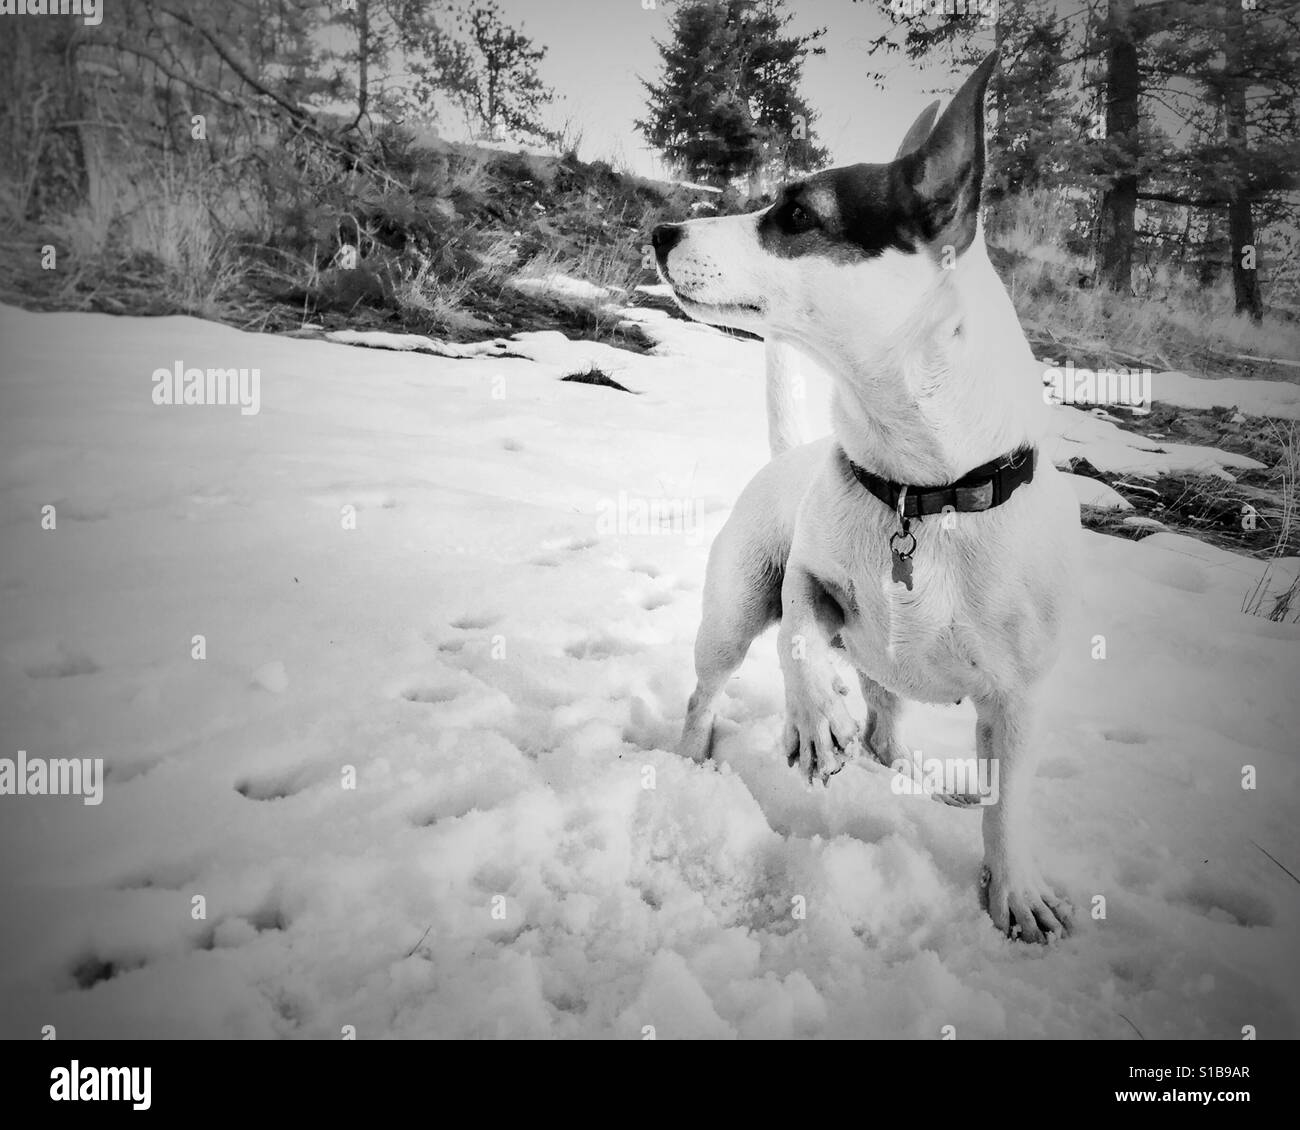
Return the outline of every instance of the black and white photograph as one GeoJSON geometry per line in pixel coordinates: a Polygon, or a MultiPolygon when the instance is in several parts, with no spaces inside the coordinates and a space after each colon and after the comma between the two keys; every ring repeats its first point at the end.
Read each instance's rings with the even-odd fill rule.
{"type": "MultiPolygon", "coordinates": [[[[1300,0],[0,0],[0,1039],[106,1042],[35,1081],[40,1096],[149,1109],[148,1075],[113,1075],[129,1041],[779,1040],[1228,1042],[1300,1038],[1300,0]]],[[[1251,1101],[1246,1066],[1174,1076],[1133,1067],[1101,1099],[1220,1106],[1251,1101]]]]}

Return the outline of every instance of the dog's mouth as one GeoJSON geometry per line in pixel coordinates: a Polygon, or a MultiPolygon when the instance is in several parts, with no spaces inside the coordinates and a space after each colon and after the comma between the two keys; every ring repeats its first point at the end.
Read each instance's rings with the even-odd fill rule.
{"type": "Polygon", "coordinates": [[[659,276],[671,289],[674,298],[688,316],[699,321],[726,323],[731,320],[750,321],[762,318],[766,312],[766,306],[758,301],[714,302],[705,301],[686,291],[671,275],[665,262],[661,259],[657,264],[659,276]]]}
{"type": "Polygon", "coordinates": [[[761,318],[765,313],[765,306],[756,302],[732,302],[724,303],[704,302],[683,293],[674,285],[673,290],[674,296],[685,312],[692,317],[704,321],[761,318]]]}

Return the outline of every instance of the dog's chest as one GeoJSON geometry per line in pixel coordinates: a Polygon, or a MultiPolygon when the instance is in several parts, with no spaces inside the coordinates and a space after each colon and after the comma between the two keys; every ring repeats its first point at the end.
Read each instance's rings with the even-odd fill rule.
{"type": "Polygon", "coordinates": [[[930,702],[950,702],[988,690],[991,673],[980,667],[988,648],[977,627],[979,600],[967,550],[951,539],[945,544],[939,536],[945,531],[927,531],[918,537],[914,553],[901,564],[888,542],[897,525],[889,522],[863,538],[850,571],[852,586],[851,599],[845,602],[842,639],[855,665],[886,687],[908,697],[930,702]]]}

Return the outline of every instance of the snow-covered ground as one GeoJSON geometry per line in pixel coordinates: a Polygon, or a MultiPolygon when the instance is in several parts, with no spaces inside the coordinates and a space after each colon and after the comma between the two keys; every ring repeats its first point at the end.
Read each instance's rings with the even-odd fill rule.
{"type": "MultiPolygon", "coordinates": [[[[219,1036],[433,1036],[886,1037],[1112,1037],[1300,1036],[1300,904],[1295,881],[1263,853],[1300,872],[1298,629],[1241,613],[1262,565],[1167,532],[1134,542],[1085,533],[1080,606],[1046,699],[1035,823],[1044,869],[1080,910],[1075,934],[1045,949],[1004,940],[978,906],[979,814],[893,793],[888,770],[857,764],[810,791],[777,752],[782,694],[772,635],[760,639],[724,699],[715,767],[687,765],[670,753],[692,683],[691,652],[708,544],[741,487],[765,459],[760,347],[640,312],[661,346],[650,358],[540,334],[462,359],[252,335],[190,319],[28,314],[0,307],[2,407],[0,696],[6,757],[102,757],[109,768],[104,800],[0,796],[0,1036],[219,1036]],[[152,404],[153,371],[176,365],[259,368],[261,410],[152,404]],[[559,381],[595,362],[639,395],[559,381]]],[[[1152,467],[1153,455],[1105,421],[1062,408],[1060,450],[1152,467]]],[[[925,756],[969,756],[970,708],[912,707],[903,733],[925,756]]],[[[1232,403],[1285,394],[1252,381],[1232,403]]],[[[1220,455],[1182,451],[1176,458],[1223,465],[1220,455]]]]}

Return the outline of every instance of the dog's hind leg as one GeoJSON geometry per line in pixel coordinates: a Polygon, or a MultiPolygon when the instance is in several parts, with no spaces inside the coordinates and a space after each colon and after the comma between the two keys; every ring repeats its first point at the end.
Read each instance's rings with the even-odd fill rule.
{"type": "Polygon", "coordinates": [[[859,670],[859,682],[868,710],[868,716],[861,743],[868,754],[883,765],[891,768],[900,760],[910,760],[910,752],[897,737],[897,720],[902,707],[899,696],[887,690],[859,670]]]}
{"type": "Polygon", "coordinates": [[[678,752],[700,763],[710,755],[714,716],[713,704],[728,679],[741,664],[753,640],[780,615],[781,563],[748,544],[724,527],[710,555],[703,596],[703,617],[695,644],[696,688],[690,699],[678,752]]]}

